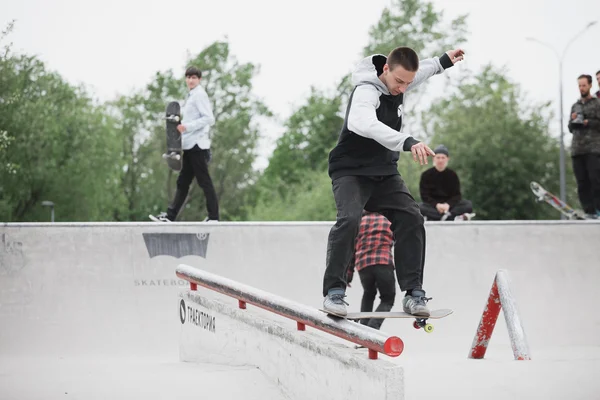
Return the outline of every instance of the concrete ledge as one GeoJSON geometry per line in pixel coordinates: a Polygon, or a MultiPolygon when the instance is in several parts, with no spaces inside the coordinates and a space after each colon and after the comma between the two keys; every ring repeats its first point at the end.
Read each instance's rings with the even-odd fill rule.
{"type": "Polygon", "coordinates": [[[404,399],[404,375],[402,367],[385,360],[370,360],[365,357],[365,350],[358,351],[310,331],[297,331],[284,323],[268,319],[251,308],[243,310],[200,295],[196,292],[188,291],[180,293],[179,305],[181,328],[179,352],[181,362],[206,362],[231,365],[255,365],[270,379],[281,387],[290,399],[310,399],[325,398],[329,400],[371,399],[379,400],[404,399]]]}

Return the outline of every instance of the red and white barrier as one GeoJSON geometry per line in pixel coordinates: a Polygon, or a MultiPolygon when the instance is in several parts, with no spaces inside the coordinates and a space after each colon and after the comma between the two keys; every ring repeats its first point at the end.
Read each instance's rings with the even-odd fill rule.
{"type": "Polygon", "coordinates": [[[484,357],[496,323],[500,310],[503,309],[506,323],[512,347],[515,360],[530,360],[530,354],[526,337],[518,311],[516,303],[511,286],[509,275],[506,270],[498,270],[496,275],[471,348],[469,358],[480,359],[484,357]]]}

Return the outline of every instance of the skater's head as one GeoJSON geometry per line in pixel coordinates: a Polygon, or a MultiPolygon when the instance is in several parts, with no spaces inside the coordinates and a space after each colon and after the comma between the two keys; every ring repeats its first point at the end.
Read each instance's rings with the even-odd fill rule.
{"type": "Polygon", "coordinates": [[[434,165],[437,170],[441,172],[445,170],[447,166],[449,159],[449,152],[447,147],[443,145],[439,145],[439,146],[435,148],[434,165]]]}
{"type": "Polygon", "coordinates": [[[386,63],[383,68],[383,72],[379,77],[386,86],[389,92],[393,95],[398,95],[405,92],[409,84],[413,81],[419,66],[419,58],[415,51],[407,47],[398,47],[389,53],[386,63]]]}
{"type": "Polygon", "coordinates": [[[586,98],[590,96],[590,92],[592,84],[592,77],[589,75],[583,74],[578,77],[578,84],[580,93],[582,98],[586,98]]]}
{"type": "Polygon", "coordinates": [[[185,73],[186,81],[189,90],[191,90],[198,86],[200,82],[201,76],[202,78],[202,72],[197,68],[192,66],[188,68],[187,69],[185,73]]]}

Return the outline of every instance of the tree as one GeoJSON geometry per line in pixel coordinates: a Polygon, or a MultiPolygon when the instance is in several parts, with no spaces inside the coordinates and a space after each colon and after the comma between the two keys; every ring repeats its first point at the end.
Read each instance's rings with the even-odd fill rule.
{"type": "Polygon", "coordinates": [[[535,181],[552,190],[555,186],[552,182],[558,182],[558,142],[549,135],[548,122],[550,118],[549,103],[539,104],[529,103],[518,85],[511,81],[503,70],[487,65],[479,75],[466,77],[460,86],[460,90],[453,90],[452,94],[434,103],[426,113],[425,128],[433,137],[432,143],[448,145],[451,153],[451,167],[457,171],[461,180],[461,188],[465,197],[473,201],[478,218],[485,219],[529,219],[558,218],[558,213],[549,207],[536,204],[529,186],[531,181],[535,181]]]}
{"type": "Polygon", "coordinates": [[[309,171],[305,175],[303,180],[295,185],[290,185],[286,192],[272,196],[263,195],[259,196],[258,203],[248,214],[248,220],[253,221],[330,221],[335,220],[336,210],[334,201],[331,190],[331,182],[326,171],[309,171]]]}
{"type": "Polygon", "coordinates": [[[441,54],[450,48],[454,48],[457,44],[465,42],[468,33],[466,21],[468,15],[460,15],[448,23],[444,23],[444,10],[435,10],[433,2],[418,0],[394,0],[390,7],[385,7],[378,22],[369,29],[369,43],[364,50],[364,55],[377,54],[387,55],[392,49],[398,46],[412,47],[421,57],[428,57],[441,54]]]}
{"type": "Polygon", "coordinates": [[[41,200],[52,200],[56,205],[57,219],[75,221],[105,219],[115,201],[119,200],[116,190],[118,166],[112,159],[118,150],[115,133],[111,128],[111,120],[106,116],[103,107],[97,105],[82,87],[76,87],[68,84],[56,73],[48,71],[43,63],[35,57],[10,54],[7,48],[0,59],[0,128],[2,138],[2,165],[0,169],[1,217],[3,221],[48,221],[47,211],[41,207],[41,200]]]}
{"type": "Polygon", "coordinates": [[[263,176],[265,180],[273,182],[277,181],[286,186],[300,183],[308,171],[321,170],[327,170],[327,162],[329,152],[336,142],[344,119],[338,113],[341,106],[339,97],[330,97],[313,87],[305,105],[301,106],[285,123],[286,133],[277,142],[277,146],[272,155],[263,176]]]}

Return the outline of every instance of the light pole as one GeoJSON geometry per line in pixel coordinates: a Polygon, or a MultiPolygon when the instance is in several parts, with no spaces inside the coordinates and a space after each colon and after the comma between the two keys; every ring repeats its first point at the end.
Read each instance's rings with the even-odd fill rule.
{"type": "Polygon", "coordinates": [[[54,203],[51,201],[42,201],[42,206],[49,207],[50,207],[51,213],[51,221],[53,224],[54,220],[54,203]]]}
{"type": "MultiPolygon", "coordinates": [[[[554,47],[546,43],[531,37],[527,37],[526,40],[536,42],[553,50],[559,62],[559,92],[560,110],[559,114],[560,118],[560,157],[559,161],[560,179],[560,197],[563,202],[566,202],[565,152],[564,140],[563,103],[563,61],[566,53],[570,45],[581,35],[588,29],[597,23],[597,21],[592,21],[568,42],[563,51],[562,56],[557,52],[554,47]]],[[[562,216],[563,220],[566,217],[562,216]]]]}

